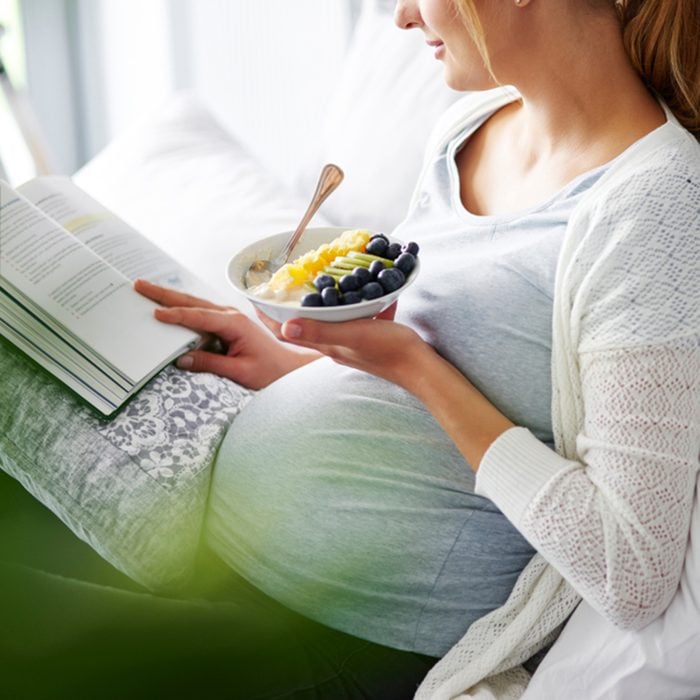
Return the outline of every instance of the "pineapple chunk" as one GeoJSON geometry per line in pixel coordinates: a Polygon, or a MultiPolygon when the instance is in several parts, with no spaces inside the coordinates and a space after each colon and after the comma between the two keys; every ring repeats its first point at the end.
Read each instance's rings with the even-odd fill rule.
{"type": "Polygon", "coordinates": [[[338,237],[329,243],[321,245],[318,249],[309,252],[286,264],[275,273],[268,284],[272,291],[290,290],[304,285],[313,281],[317,274],[327,265],[331,264],[335,258],[343,256],[352,251],[363,251],[370,239],[372,234],[368,230],[358,229],[346,231],[338,237]]]}

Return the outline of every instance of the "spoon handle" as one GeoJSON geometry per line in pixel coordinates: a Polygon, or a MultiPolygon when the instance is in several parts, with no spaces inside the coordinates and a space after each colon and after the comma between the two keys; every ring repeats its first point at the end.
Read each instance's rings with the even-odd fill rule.
{"type": "Polygon", "coordinates": [[[287,263],[292,251],[296,245],[311,219],[325,200],[338,186],[342,181],[344,177],[343,171],[336,165],[331,163],[324,166],[320,175],[316,189],[307,209],[299,224],[279,257],[282,263],[287,263]]]}

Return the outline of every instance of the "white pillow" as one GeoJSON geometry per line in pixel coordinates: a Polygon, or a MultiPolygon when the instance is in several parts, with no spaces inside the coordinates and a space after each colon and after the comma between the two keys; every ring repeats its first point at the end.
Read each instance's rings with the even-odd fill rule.
{"type": "Polygon", "coordinates": [[[696,493],[696,501],[692,517],[690,540],[680,587],[665,613],[643,629],[635,632],[618,629],[604,619],[585,603],[580,605],[537,670],[521,700],[542,700],[546,698],[565,698],[569,700],[697,700],[700,696],[700,506],[696,493]]]}
{"type": "MultiPolygon", "coordinates": [[[[427,138],[437,118],[459,95],[445,85],[442,75],[442,65],[435,60],[420,30],[404,31],[395,26],[392,16],[393,3],[380,0],[365,0],[341,74],[330,104],[322,140],[320,161],[335,162],[346,172],[346,180],[324,205],[324,213],[341,225],[364,227],[378,231],[389,231],[403,219],[420,170],[427,138]]],[[[314,188],[308,172],[306,182],[300,184],[303,190],[314,188]]]]}
{"type": "MultiPolygon", "coordinates": [[[[250,304],[230,287],[225,277],[226,263],[236,251],[256,239],[270,234],[295,228],[309,201],[290,192],[257,162],[212,116],[192,95],[176,94],[159,110],[117,138],[74,176],[75,182],[207,283],[212,300],[239,306],[252,314],[250,304]]],[[[309,225],[327,225],[329,221],[319,212],[309,225]]]]}

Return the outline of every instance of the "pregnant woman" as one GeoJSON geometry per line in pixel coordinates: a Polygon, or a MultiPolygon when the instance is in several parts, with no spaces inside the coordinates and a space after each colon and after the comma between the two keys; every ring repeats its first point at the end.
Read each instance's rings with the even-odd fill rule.
{"type": "MultiPolygon", "coordinates": [[[[2,603],[21,640],[3,641],[15,663],[31,664],[22,645],[36,644],[55,676],[80,669],[55,639],[90,647],[86,674],[108,675],[123,694],[120,662],[163,689],[199,683],[204,696],[223,686],[231,697],[409,698],[432,664],[458,642],[461,667],[442,667],[441,678],[467,670],[468,685],[527,660],[548,646],[581,597],[615,624],[637,629],[662,613],[677,588],[685,553],[700,446],[700,237],[699,55],[694,30],[700,22],[697,0],[679,0],[672,9],[663,0],[398,0],[397,25],[422,31],[452,88],[468,92],[436,126],[409,211],[394,236],[420,242],[421,273],[393,310],[376,319],[329,325],[299,319],[262,328],[234,310],[139,281],[136,290],[162,304],[158,319],[216,334],[225,353],[192,352],[178,360],[180,382],[215,373],[224,385],[259,389],[232,422],[216,454],[203,536],[202,569],[212,576],[178,599],[152,596],[107,577],[97,585],[70,579],[57,579],[34,568],[5,566],[2,603]],[[528,633],[518,638],[509,632],[515,614],[527,622],[528,633]]],[[[438,681],[431,673],[419,693],[428,698],[438,681]]]]}

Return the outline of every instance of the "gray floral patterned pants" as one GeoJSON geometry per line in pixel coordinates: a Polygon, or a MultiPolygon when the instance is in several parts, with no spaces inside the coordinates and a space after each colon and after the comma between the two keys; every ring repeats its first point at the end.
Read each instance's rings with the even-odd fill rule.
{"type": "Polygon", "coordinates": [[[226,431],[252,393],[227,380],[212,375],[188,373],[169,365],[115,416],[104,419],[4,339],[0,340],[0,468],[18,480],[32,495],[54,512],[69,528],[117,568],[149,589],[175,590],[189,578],[198,548],[214,456],[226,431]]]}

